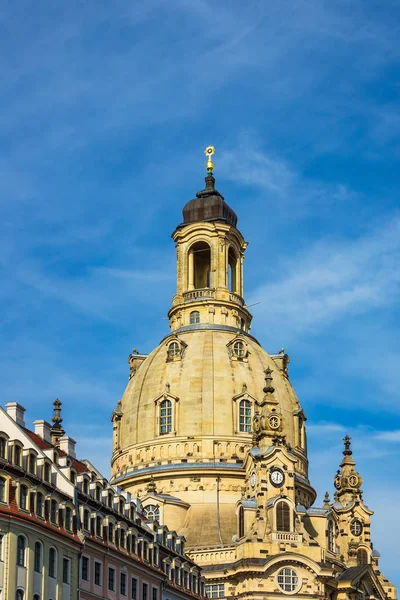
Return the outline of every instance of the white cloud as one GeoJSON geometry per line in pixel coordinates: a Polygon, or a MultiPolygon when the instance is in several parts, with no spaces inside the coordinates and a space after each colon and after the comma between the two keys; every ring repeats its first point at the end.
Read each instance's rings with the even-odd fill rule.
{"type": "Polygon", "coordinates": [[[271,263],[266,263],[267,270],[262,278],[269,282],[254,289],[248,299],[249,304],[258,301],[262,302],[257,309],[257,319],[263,321],[267,331],[279,326],[280,334],[284,337],[291,339],[306,331],[321,330],[344,317],[349,319],[351,315],[362,314],[377,308],[388,307],[398,302],[400,275],[398,267],[400,260],[400,218],[396,217],[389,222],[385,222],[356,240],[317,241],[308,249],[298,256],[283,259],[281,264],[274,265],[275,279],[271,279],[271,263]]]}

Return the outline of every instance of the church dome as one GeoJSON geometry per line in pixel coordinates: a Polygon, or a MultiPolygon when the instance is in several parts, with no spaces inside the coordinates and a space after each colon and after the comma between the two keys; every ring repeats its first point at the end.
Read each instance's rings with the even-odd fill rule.
{"type": "Polygon", "coordinates": [[[214,187],[215,180],[210,172],[206,178],[206,188],[183,208],[183,222],[173,233],[177,255],[177,289],[168,314],[171,331],[149,355],[138,354],[135,349],[129,358],[130,381],[112,417],[114,429],[112,463],[112,482],[140,497],[145,506],[156,507],[160,519],[186,537],[189,545],[195,545],[200,537],[203,544],[231,543],[236,527],[235,507],[247,480],[243,465],[249,452],[268,453],[272,447],[283,446],[294,466],[290,476],[295,478],[297,503],[309,507],[315,499],[315,493],[308,480],[308,464],[304,414],[288,377],[288,357],[283,350],[276,354],[268,354],[250,333],[252,317],[244,301],[243,260],[247,243],[236,227],[237,217],[214,187]],[[205,531],[198,530],[206,522],[205,531]]]}
{"type": "MultiPolygon", "coordinates": [[[[149,432],[154,431],[157,420],[156,402],[162,398],[174,398],[173,404],[179,404],[179,415],[173,415],[172,431],[152,437],[152,444],[167,445],[172,439],[200,438],[205,435],[251,443],[250,423],[246,424],[249,431],[241,430],[239,421],[235,414],[234,403],[246,398],[251,404],[262,402],[266,395],[264,391],[266,371],[271,371],[274,391],[271,395],[271,411],[281,415],[281,426],[280,431],[284,431],[287,441],[293,448],[297,445],[294,422],[297,418],[299,402],[283,368],[284,354],[276,355],[275,360],[265,351],[253,337],[233,328],[198,324],[195,328],[185,327],[164,339],[142,363],[135,376],[130,381],[122,398],[120,408],[124,417],[121,426],[121,433],[125,447],[149,443],[149,432]],[[178,353],[173,358],[171,352],[178,353]]],[[[209,458],[206,448],[199,455],[209,458]]],[[[183,451],[182,458],[187,458],[183,451]]]]}

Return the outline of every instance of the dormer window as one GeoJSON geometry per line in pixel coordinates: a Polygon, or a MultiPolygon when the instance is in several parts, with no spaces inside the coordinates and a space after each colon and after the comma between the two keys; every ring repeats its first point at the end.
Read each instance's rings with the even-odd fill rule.
{"type": "Polygon", "coordinates": [[[95,489],[95,498],[99,503],[101,500],[101,488],[98,484],[95,489]]]}
{"type": "Polygon", "coordinates": [[[84,478],[82,483],[83,493],[87,495],[89,494],[89,482],[87,478],[84,478]]]}
{"type": "Polygon", "coordinates": [[[71,531],[72,529],[72,512],[71,508],[67,506],[65,509],[65,524],[64,522],[65,529],[71,531]]]}
{"type": "Polygon", "coordinates": [[[233,345],[233,351],[235,355],[236,356],[240,358],[244,357],[245,355],[245,347],[243,342],[241,341],[236,341],[233,345]]]}
{"type": "Polygon", "coordinates": [[[16,444],[14,444],[14,452],[13,461],[15,465],[21,467],[22,465],[22,449],[20,445],[16,444]]]}
{"type": "Polygon", "coordinates": [[[169,358],[174,358],[179,356],[180,352],[180,347],[178,343],[179,342],[173,342],[169,345],[168,350],[168,354],[169,358]]]}
{"type": "Polygon", "coordinates": [[[151,504],[143,508],[143,512],[147,520],[152,521],[159,521],[160,515],[159,507],[160,506],[151,504]]]}
{"type": "Polygon", "coordinates": [[[58,505],[57,500],[53,499],[50,502],[50,520],[52,524],[57,525],[58,523],[58,505]]]}
{"type": "Polygon", "coordinates": [[[7,486],[6,488],[7,481],[4,477],[0,477],[0,502],[4,503],[7,501],[6,498],[6,492],[7,486]]]}
{"type": "Polygon", "coordinates": [[[44,497],[42,493],[37,491],[36,496],[36,513],[37,517],[42,518],[44,517],[44,497]]]}
{"type": "Polygon", "coordinates": [[[20,510],[28,510],[28,488],[26,485],[22,484],[21,486],[20,484],[19,495],[19,506],[20,510]]]}
{"type": "Polygon", "coordinates": [[[114,527],[113,523],[109,523],[108,528],[108,539],[110,543],[114,543],[114,527]]]}
{"type": "Polygon", "coordinates": [[[28,469],[31,474],[36,474],[36,456],[32,453],[30,453],[29,456],[28,465],[28,469]]]}
{"type": "Polygon", "coordinates": [[[51,481],[51,467],[49,463],[45,463],[44,466],[44,473],[43,478],[46,482],[50,483],[51,481]]]}
{"type": "Polygon", "coordinates": [[[227,344],[229,355],[231,360],[236,361],[240,361],[247,362],[247,358],[249,353],[248,346],[247,342],[240,336],[236,337],[227,344]]]}
{"type": "Polygon", "coordinates": [[[170,433],[172,430],[172,404],[170,400],[166,399],[160,403],[160,434],[162,435],[170,433]]]}
{"type": "Polygon", "coordinates": [[[1,436],[0,437],[0,458],[5,459],[7,459],[7,440],[5,437],[1,436]]]}
{"type": "Polygon", "coordinates": [[[239,431],[248,433],[251,432],[252,424],[251,426],[252,418],[252,411],[251,402],[248,400],[242,399],[239,404],[239,431]]]}

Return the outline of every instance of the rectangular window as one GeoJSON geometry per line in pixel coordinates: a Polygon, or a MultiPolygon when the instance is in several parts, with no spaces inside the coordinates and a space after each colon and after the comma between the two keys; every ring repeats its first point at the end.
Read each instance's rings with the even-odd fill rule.
{"type": "Polygon", "coordinates": [[[20,488],[20,500],[19,505],[20,503],[20,509],[25,510],[27,510],[27,503],[28,489],[25,485],[21,485],[20,488]]]}
{"type": "Polygon", "coordinates": [[[138,600],[138,582],[136,578],[132,577],[131,584],[131,599],[134,600],[138,600]]]}
{"type": "Polygon", "coordinates": [[[36,513],[38,517],[43,518],[44,512],[44,501],[43,494],[39,492],[36,495],[36,513]]]}
{"type": "Polygon", "coordinates": [[[70,581],[70,560],[66,558],[63,558],[63,583],[69,585],[70,581]]]}
{"type": "Polygon", "coordinates": [[[5,438],[1,437],[0,440],[0,458],[6,459],[7,458],[6,453],[7,446],[7,442],[5,438]]]}
{"type": "Polygon", "coordinates": [[[101,563],[97,562],[95,562],[94,565],[94,584],[98,586],[100,586],[102,585],[101,580],[101,567],[102,567],[101,563]]]}
{"type": "Polygon", "coordinates": [[[144,583],[142,585],[142,600],[148,600],[148,584],[144,583]]]}
{"type": "Polygon", "coordinates": [[[4,539],[4,535],[2,534],[0,534],[0,561],[3,561],[3,549],[4,543],[3,545],[4,539]]]}
{"type": "Polygon", "coordinates": [[[85,556],[82,556],[81,570],[81,574],[82,580],[87,581],[89,581],[89,558],[85,556]]]}
{"type": "Polygon", "coordinates": [[[158,589],[153,587],[152,590],[152,600],[158,600],[158,589]]]}
{"type": "Polygon", "coordinates": [[[206,584],[205,588],[207,597],[212,599],[215,598],[222,598],[225,596],[224,591],[224,584],[206,584]]]}
{"type": "Polygon", "coordinates": [[[102,520],[100,516],[97,516],[96,519],[96,535],[97,537],[101,537],[102,535],[102,520]]]}
{"type": "Polygon", "coordinates": [[[111,567],[109,567],[108,572],[108,589],[111,591],[115,591],[115,569],[111,567]]]}
{"type": "Polygon", "coordinates": [[[122,572],[120,574],[120,594],[124,596],[126,596],[126,591],[127,593],[126,586],[127,577],[126,573],[122,572]]]}
{"type": "Polygon", "coordinates": [[[21,449],[19,446],[15,445],[14,448],[14,464],[18,466],[21,466],[21,449]]]}
{"type": "MultiPolygon", "coordinates": [[[[6,482],[5,478],[1,477],[0,478],[0,502],[5,502],[6,500],[6,482]]],[[[0,440],[2,439],[1,437],[0,440]]]]}

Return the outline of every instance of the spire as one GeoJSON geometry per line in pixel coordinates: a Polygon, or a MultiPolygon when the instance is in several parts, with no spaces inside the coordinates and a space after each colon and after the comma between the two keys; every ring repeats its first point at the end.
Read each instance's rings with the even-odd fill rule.
{"type": "Polygon", "coordinates": [[[350,449],[351,443],[351,437],[350,437],[346,434],[344,438],[343,437],[344,445],[343,456],[351,456],[352,454],[352,450],[350,449]]]}
{"type": "Polygon", "coordinates": [[[352,456],[351,443],[351,439],[347,434],[343,439],[344,445],[343,454],[343,458],[334,480],[335,487],[337,491],[336,496],[337,500],[345,507],[349,502],[359,500],[362,498],[362,493],[361,486],[363,481],[359,473],[355,469],[356,464],[352,456]]]}
{"type": "Polygon", "coordinates": [[[50,430],[52,443],[58,445],[60,437],[64,436],[65,432],[61,425],[63,420],[61,416],[61,407],[62,403],[57,397],[53,403],[53,415],[52,419],[53,425],[50,430]]]}

